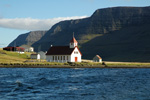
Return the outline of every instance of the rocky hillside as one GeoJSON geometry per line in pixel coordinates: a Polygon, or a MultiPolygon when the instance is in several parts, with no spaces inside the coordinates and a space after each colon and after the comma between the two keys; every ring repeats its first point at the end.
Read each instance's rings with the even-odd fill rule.
{"type": "Polygon", "coordinates": [[[37,50],[38,50],[39,45],[43,51],[47,51],[49,49],[50,45],[68,45],[74,31],[76,39],[79,43],[79,46],[84,58],[87,59],[91,59],[97,54],[98,54],[104,59],[102,60],[121,61],[150,61],[150,44],[149,46],[150,40],[150,12],[150,7],[111,7],[113,8],[108,8],[100,9],[96,10],[90,17],[83,19],[64,21],[58,23],[53,26],[39,41],[35,42],[32,46],[37,50]]]}
{"type": "Polygon", "coordinates": [[[33,44],[37,41],[38,41],[44,36],[47,31],[31,31],[31,32],[19,35],[14,41],[9,44],[9,46],[15,46],[13,45],[18,46],[25,45],[29,45],[29,46],[33,44]]]}
{"type": "Polygon", "coordinates": [[[149,30],[150,22],[150,7],[112,7],[114,8],[110,8],[100,9],[96,10],[92,16],[88,18],[75,20],[65,21],[60,22],[54,25],[40,40],[33,44],[36,50],[37,48],[40,44],[43,50],[43,51],[47,51],[51,44],[52,45],[68,45],[69,42],[72,37],[73,31],[75,34],[75,36],[79,43],[80,47],[81,50],[83,54],[83,58],[90,59],[92,59],[94,55],[99,54],[104,59],[102,60],[120,61],[150,61],[150,47],[148,43],[150,43],[150,28],[149,30]]]}

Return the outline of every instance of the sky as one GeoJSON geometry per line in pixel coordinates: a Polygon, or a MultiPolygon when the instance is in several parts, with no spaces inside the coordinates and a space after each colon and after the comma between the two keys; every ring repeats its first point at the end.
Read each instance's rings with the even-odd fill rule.
{"type": "Polygon", "coordinates": [[[91,16],[94,12],[94,11],[98,9],[111,7],[124,6],[141,7],[150,6],[150,0],[0,0],[0,48],[4,47],[6,46],[20,35],[31,31],[44,30],[48,30],[55,24],[61,21],[65,20],[78,19],[85,18],[91,16]]]}

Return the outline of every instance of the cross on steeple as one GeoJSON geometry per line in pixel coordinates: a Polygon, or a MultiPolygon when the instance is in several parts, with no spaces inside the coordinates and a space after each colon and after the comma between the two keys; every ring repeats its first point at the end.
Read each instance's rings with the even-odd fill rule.
{"type": "Polygon", "coordinates": [[[74,31],[73,33],[73,39],[74,37],[74,31]]]}

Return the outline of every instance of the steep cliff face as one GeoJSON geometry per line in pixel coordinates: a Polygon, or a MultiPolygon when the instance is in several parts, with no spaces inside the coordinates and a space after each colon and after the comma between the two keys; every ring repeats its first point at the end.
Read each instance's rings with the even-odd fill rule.
{"type": "Polygon", "coordinates": [[[33,44],[33,45],[35,48],[36,51],[39,45],[40,45],[43,51],[47,51],[49,49],[50,45],[69,45],[69,41],[70,41],[73,35],[73,31],[75,34],[76,39],[78,39],[79,41],[80,35],[86,35],[87,32],[84,31],[86,31],[85,27],[87,27],[88,28],[86,23],[88,20],[88,18],[86,19],[73,20],[67,21],[63,21],[54,25],[41,39],[42,40],[40,40],[33,44]]]}
{"type": "Polygon", "coordinates": [[[98,36],[87,42],[81,45],[81,51],[83,55],[83,58],[93,59],[93,55],[99,54],[105,61],[133,61],[131,62],[138,61],[149,62],[150,60],[150,44],[149,46],[150,40],[150,23],[149,25],[135,26],[126,27],[116,31],[111,32],[107,34],[103,34],[102,36],[98,36]]]}
{"type": "Polygon", "coordinates": [[[139,59],[145,61],[144,56],[140,56],[143,55],[139,51],[143,50],[143,53],[145,49],[142,49],[141,47],[150,49],[149,48],[148,44],[145,42],[150,42],[149,40],[145,40],[145,38],[149,37],[150,30],[148,27],[150,24],[150,7],[112,7],[114,8],[110,8],[100,9],[96,10],[91,17],[83,19],[66,21],[63,21],[56,24],[37,42],[32,45],[36,48],[35,49],[40,45],[42,48],[42,50],[47,51],[51,44],[52,45],[68,45],[69,41],[72,37],[73,31],[75,34],[75,36],[78,41],[81,48],[80,48],[83,54],[83,58],[92,59],[93,55],[100,54],[103,58],[105,60],[114,60],[129,61],[132,59],[128,59],[133,52],[137,52],[133,56],[134,59],[135,55],[139,55],[139,59]],[[135,49],[129,49],[133,47],[135,47],[135,49]],[[144,36],[144,38],[141,38],[141,35],[144,36]]]}
{"type": "Polygon", "coordinates": [[[89,31],[94,31],[91,33],[107,33],[112,31],[119,30],[122,28],[129,26],[136,26],[145,24],[149,24],[150,22],[150,15],[149,10],[150,12],[150,7],[115,7],[117,8],[112,8],[102,9],[96,10],[92,16],[90,17],[90,21],[91,27],[89,31]]]}
{"type": "Polygon", "coordinates": [[[31,31],[31,32],[19,35],[14,41],[9,44],[9,46],[15,46],[13,45],[17,46],[26,45],[31,45],[37,41],[41,39],[41,37],[43,37],[47,31],[31,31]]]}

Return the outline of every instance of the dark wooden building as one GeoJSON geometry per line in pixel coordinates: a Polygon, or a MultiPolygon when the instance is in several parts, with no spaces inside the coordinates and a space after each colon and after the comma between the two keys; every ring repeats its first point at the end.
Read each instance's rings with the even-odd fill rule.
{"type": "Polygon", "coordinates": [[[8,51],[13,51],[24,52],[25,49],[21,47],[6,47],[2,49],[8,51]]]}

